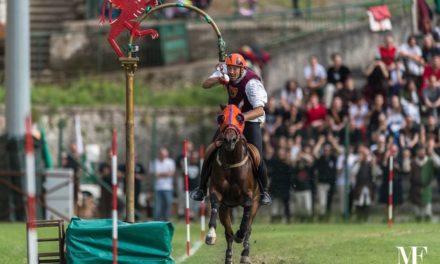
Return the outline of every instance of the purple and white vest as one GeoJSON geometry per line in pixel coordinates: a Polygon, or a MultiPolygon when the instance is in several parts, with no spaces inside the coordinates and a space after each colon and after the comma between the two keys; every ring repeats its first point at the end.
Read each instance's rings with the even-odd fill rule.
{"type": "Polygon", "coordinates": [[[257,80],[261,81],[261,78],[255,73],[249,69],[246,69],[246,73],[244,77],[237,83],[235,84],[231,82],[227,85],[228,99],[228,104],[233,104],[240,108],[243,113],[247,112],[253,109],[253,107],[250,103],[247,97],[245,89],[248,82],[253,79],[257,79],[257,80]]]}

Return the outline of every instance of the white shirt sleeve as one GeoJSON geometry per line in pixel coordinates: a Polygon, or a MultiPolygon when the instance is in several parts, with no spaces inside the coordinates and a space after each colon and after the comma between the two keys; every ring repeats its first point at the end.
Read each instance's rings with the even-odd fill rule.
{"type": "Polygon", "coordinates": [[[213,72],[209,77],[210,78],[221,77],[224,75],[222,74],[227,74],[227,69],[225,64],[221,64],[220,66],[215,69],[217,70],[213,72]]]}
{"type": "MultiPolygon", "coordinates": [[[[247,97],[249,101],[253,108],[262,107],[264,107],[267,102],[267,94],[262,82],[256,79],[252,79],[246,84],[245,91],[247,97]]],[[[264,114],[263,116],[257,118],[253,120],[248,120],[251,122],[264,122],[265,118],[264,114]]]]}
{"type": "Polygon", "coordinates": [[[253,108],[262,107],[264,107],[267,102],[267,94],[263,85],[260,80],[252,79],[247,84],[245,88],[245,91],[248,99],[253,108]]]}

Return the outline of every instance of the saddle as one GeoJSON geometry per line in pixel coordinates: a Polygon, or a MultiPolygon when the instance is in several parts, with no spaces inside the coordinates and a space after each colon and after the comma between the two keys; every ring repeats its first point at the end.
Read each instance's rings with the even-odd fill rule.
{"type": "MultiPolygon", "coordinates": [[[[253,165],[253,169],[254,173],[256,173],[261,162],[261,157],[258,150],[254,145],[250,143],[246,143],[249,155],[249,157],[251,160],[253,165]]],[[[204,160],[209,163],[206,165],[209,165],[211,161],[212,156],[216,153],[217,153],[218,148],[222,146],[222,141],[220,140],[216,140],[207,146],[205,153],[204,160]]]]}

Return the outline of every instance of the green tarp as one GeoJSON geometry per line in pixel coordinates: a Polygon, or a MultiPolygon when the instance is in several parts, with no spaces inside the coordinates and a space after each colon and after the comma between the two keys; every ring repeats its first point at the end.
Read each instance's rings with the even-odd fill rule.
{"type": "MultiPolygon", "coordinates": [[[[118,264],[135,264],[139,263],[158,264],[169,264],[174,262],[171,256],[171,243],[174,231],[173,225],[168,222],[155,222],[128,224],[124,222],[118,221],[118,264]]],[[[71,264],[89,264],[112,263],[112,223],[111,219],[84,220],[79,218],[72,218],[67,230],[66,235],[67,262],[71,264]]]]}

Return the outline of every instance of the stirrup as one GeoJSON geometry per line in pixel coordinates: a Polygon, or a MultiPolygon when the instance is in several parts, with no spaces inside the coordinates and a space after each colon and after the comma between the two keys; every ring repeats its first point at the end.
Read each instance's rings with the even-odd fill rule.
{"type": "Polygon", "coordinates": [[[203,200],[205,196],[205,194],[203,190],[199,188],[198,188],[194,190],[193,190],[190,195],[191,199],[193,199],[195,201],[203,201],[203,200]]]}

